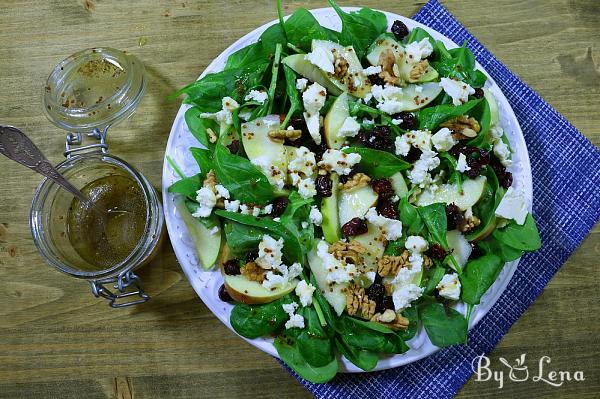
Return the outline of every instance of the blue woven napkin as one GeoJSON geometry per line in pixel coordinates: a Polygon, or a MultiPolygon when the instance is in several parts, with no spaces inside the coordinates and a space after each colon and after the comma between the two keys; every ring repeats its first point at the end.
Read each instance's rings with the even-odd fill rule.
{"type": "Polygon", "coordinates": [[[519,79],[476,39],[436,0],[431,0],[412,18],[432,28],[458,43],[466,41],[479,62],[496,81],[512,106],[522,129],[530,156],[533,175],[533,213],[540,231],[543,245],[540,251],[523,256],[509,285],[496,304],[469,334],[469,346],[456,346],[444,349],[429,357],[409,365],[387,371],[359,374],[339,374],[330,384],[316,385],[295,377],[318,398],[451,398],[472,375],[471,363],[474,357],[491,351],[512,325],[536,298],[572,252],[576,249],[600,217],[600,151],[536,93],[519,79]]]}

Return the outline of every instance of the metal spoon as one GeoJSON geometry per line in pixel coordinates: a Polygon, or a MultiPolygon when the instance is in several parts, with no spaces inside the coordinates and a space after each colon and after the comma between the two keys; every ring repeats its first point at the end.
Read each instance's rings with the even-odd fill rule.
{"type": "Polygon", "coordinates": [[[0,125],[0,152],[10,159],[33,170],[46,177],[51,179],[56,183],[71,193],[85,203],[93,207],[90,200],[57,171],[38,148],[35,145],[23,132],[15,127],[0,125]]]}

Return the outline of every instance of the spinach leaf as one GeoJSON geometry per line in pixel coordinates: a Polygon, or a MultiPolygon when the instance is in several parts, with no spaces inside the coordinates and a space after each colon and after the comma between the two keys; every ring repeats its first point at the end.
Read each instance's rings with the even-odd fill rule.
{"type": "Polygon", "coordinates": [[[383,14],[377,11],[371,10],[347,13],[342,10],[333,0],[327,0],[334,9],[342,21],[342,29],[339,35],[340,43],[346,46],[351,44],[359,59],[363,58],[366,50],[373,41],[382,33],[387,29],[387,22],[383,28],[382,20],[386,18],[383,14]]]}
{"type": "Polygon", "coordinates": [[[449,119],[460,116],[465,114],[481,102],[481,99],[475,99],[458,106],[455,106],[451,104],[444,104],[426,108],[420,111],[419,115],[420,129],[433,130],[440,124],[449,119]]]}
{"type": "Polygon", "coordinates": [[[338,363],[336,358],[324,366],[316,367],[307,362],[300,351],[295,336],[294,338],[288,331],[278,336],[275,340],[273,344],[282,360],[293,370],[304,379],[313,383],[324,383],[329,381],[334,378],[338,370],[338,363]]]}
{"type": "Polygon", "coordinates": [[[506,227],[494,231],[492,236],[502,243],[516,249],[524,251],[535,251],[541,247],[541,241],[537,227],[531,214],[529,212],[523,225],[518,225],[515,221],[511,221],[506,227]]]}
{"type": "Polygon", "coordinates": [[[412,339],[416,334],[418,330],[418,312],[416,306],[411,306],[401,312],[402,316],[406,317],[409,321],[409,328],[399,333],[400,337],[405,341],[412,339]]]}
{"type": "Polygon", "coordinates": [[[266,29],[261,36],[260,40],[263,44],[263,52],[267,55],[266,59],[270,59],[270,57],[274,52],[277,44],[285,45],[287,41],[285,35],[285,33],[280,24],[275,24],[266,29]]]}
{"type": "Polygon", "coordinates": [[[395,333],[384,326],[379,326],[390,332],[383,333],[379,330],[372,327],[366,327],[360,320],[345,316],[340,319],[343,331],[339,334],[344,343],[361,349],[378,352],[389,353],[404,353],[408,348],[402,339],[395,333]]]}
{"type": "Polygon", "coordinates": [[[210,170],[214,169],[213,156],[210,150],[191,147],[190,150],[191,154],[198,164],[200,169],[199,177],[203,181],[210,170]]]}
{"type": "Polygon", "coordinates": [[[423,293],[428,295],[432,293],[445,274],[446,270],[444,267],[437,265],[434,269],[430,270],[430,274],[424,287],[424,291],[423,293]]]}
{"type": "Polygon", "coordinates": [[[480,114],[479,118],[478,116],[480,127],[480,131],[477,136],[471,140],[467,144],[470,146],[481,148],[485,146],[489,146],[489,142],[490,140],[489,135],[491,120],[491,113],[489,105],[485,97],[480,104],[476,108],[474,113],[475,115],[480,114]],[[478,112],[480,108],[482,110],[479,112],[478,112]]]}
{"type": "Polygon", "coordinates": [[[208,136],[207,129],[212,129],[218,136],[219,130],[219,124],[214,120],[199,117],[204,112],[195,106],[188,109],[185,114],[185,118],[188,128],[193,136],[203,145],[207,148],[212,149],[214,148],[214,144],[210,143],[208,136]]]}
{"type": "Polygon", "coordinates": [[[394,155],[388,152],[362,147],[350,147],[343,150],[344,153],[357,153],[361,155],[360,168],[367,174],[373,178],[389,177],[399,171],[407,169],[411,166],[409,163],[394,155]]]}
{"type": "Polygon", "coordinates": [[[386,15],[382,13],[369,8],[362,8],[356,13],[365,19],[370,21],[374,26],[377,31],[384,34],[387,30],[388,23],[386,15]]]}
{"type": "Polygon", "coordinates": [[[388,242],[388,244],[384,252],[385,255],[389,255],[396,256],[400,255],[404,250],[405,248],[405,238],[399,238],[399,239],[392,241],[388,242]]]}
{"type": "Polygon", "coordinates": [[[311,43],[313,39],[330,40],[335,39],[328,30],[321,26],[314,16],[307,10],[303,8],[300,8],[293,13],[285,22],[285,29],[287,37],[287,41],[296,47],[307,52],[311,51],[311,43]]]}
{"type": "Polygon", "coordinates": [[[246,225],[260,228],[265,230],[277,238],[284,238],[284,257],[291,262],[298,262],[303,263],[305,251],[299,237],[290,232],[283,224],[274,221],[270,218],[264,217],[263,218],[239,213],[220,210],[216,210],[215,214],[224,218],[230,220],[246,225]]]}
{"type": "Polygon", "coordinates": [[[202,186],[201,174],[198,174],[193,176],[182,179],[174,183],[168,188],[168,192],[172,193],[176,193],[184,195],[189,198],[195,200],[196,193],[202,186]]]}
{"type": "Polygon", "coordinates": [[[267,60],[260,59],[243,67],[230,69],[215,73],[209,74],[199,80],[192,83],[168,97],[172,100],[182,94],[188,95],[184,103],[196,105],[205,112],[215,112],[221,110],[223,97],[230,96],[239,101],[246,90],[256,86],[260,83],[269,65],[267,60]]]}
{"type": "Polygon", "coordinates": [[[296,340],[299,352],[310,365],[318,367],[323,367],[335,359],[332,342],[320,323],[317,313],[313,307],[304,307],[298,312],[305,318],[305,327],[298,335],[296,340]]]}
{"type": "Polygon", "coordinates": [[[287,321],[289,317],[282,307],[283,304],[292,303],[292,298],[288,295],[273,302],[262,305],[249,305],[238,303],[233,307],[230,317],[230,322],[234,330],[243,337],[251,339],[271,334],[277,330],[287,321]]]}
{"type": "Polygon", "coordinates": [[[424,224],[422,219],[417,208],[408,202],[408,196],[401,198],[399,206],[400,219],[403,225],[407,230],[407,235],[420,235],[424,227],[424,224]]]}
{"type": "Polygon", "coordinates": [[[274,198],[273,189],[266,176],[246,158],[237,155],[231,154],[227,148],[221,145],[217,145],[214,156],[213,164],[216,177],[220,184],[227,188],[233,197],[244,203],[254,203],[262,206],[274,198]]]}
{"type": "Polygon", "coordinates": [[[281,125],[281,129],[287,128],[290,118],[296,113],[302,111],[303,107],[302,101],[300,99],[296,85],[296,75],[294,71],[289,67],[287,65],[283,65],[284,73],[286,81],[286,93],[290,101],[290,108],[287,113],[285,119],[281,125]]]}
{"type": "Polygon", "coordinates": [[[493,236],[489,236],[484,240],[479,242],[478,245],[486,254],[495,254],[501,257],[504,262],[510,262],[515,260],[522,256],[524,251],[514,248],[503,243],[497,240],[493,236]]]}
{"type": "Polygon", "coordinates": [[[263,236],[268,233],[266,230],[253,226],[244,225],[227,219],[224,224],[224,230],[228,246],[235,255],[245,254],[250,251],[256,249],[261,241],[263,236]]]}
{"type": "Polygon", "coordinates": [[[313,300],[317,301],[322,311],[328,326],[332,328],[329,330],[333,332],[336,328],[336,316],[328,302],[323,295],[323,293],[319,287],[314,274],[310,274],[310,282],[316,289],[313,295],[313,300]]]}
{"type": "Polygon", "coordinates": [[[468,234],[466,237],[468,241],[478,240],[482,238],[492,230],[496,224],[495,210],[500,202],[504,194],[504,190],[499,184],[496,174],[489,166],[484,172],[487,179],[485,188],[482,197],[474,207],[474,211],[478,216],[480,218],[481,222],[477,229],[468,234]]]}
{"type": "Polygon", "coordinates": [[[446,309],[441,303],[431,303],[419,309],[421,321],[432,343],[441,348],[457,344],[465,343],[467,339],[467,322],[463,315],[454,309],[450,308],[446,309]]]}
{"type": "Polygon", "coordinates": [[[462,287],[461,298],[464,302],[474,305],[479,304],[480,300],[483,295],[493,283],[504,265],[504,261],[498,256],[494,254],[487,254],[479,258],[467,262],[465,271],[459,276],[462,287]]]}
{"type": "Polygon", "coordinates": [[[446,207],[444,203],[436,203],[417,208],[420,216],[427,227],[431,237],[445,249],[448,250],[448,244],[446,239],[447,225],[447,219],[445,209],[446,207]]]}
{"type": "MultiPolygon", "coordinates": [[[[440,62],[435,62],[431,65],[444,77],[453,78],[467,83],[473,87],[482,87],[485,83],[487,79],[485,75],[480,71],[475,69],[476,65],[475,58],[471,50],[466,47],[466,42],[464,42],[463,46],[446,51],[442,53],[441,60],[440,62]]],[[[435,48],[439,49],[437,42],[435,48]]]]}
{"type": "Polygon", "coordinates": [[[257,42],[249,45],[243,48],[238,50],[229,56],[225,65],[224,70],[227,70],[244,67],[249,64],[253,63],[257,60],[265,59],[269,56],[265,52],[262,40],[260,40],[257,42]]]}
{"type": "Polygon", "coordinates": [[[340,338],[336,337],[335,342],[336,347],[341,354],[345,356],[348,360],[358,367],[365,371],[370,371],[374,369],[377,364],[379,357],[377,353],[371,351],[363,350],[359,348],[353,346],[346,343],[340,338]]]}
{"type": "Polygon", "coordinates": [[[427,38],[430,42],[432,46],[435,50],[437,46],[434,38],[426,31],[419,27],[415,27],[417,28],[412,29],[408,36],[405,40],[405,43],[408,44],[414,42],[420,42],[422,39],[427,38]]]}

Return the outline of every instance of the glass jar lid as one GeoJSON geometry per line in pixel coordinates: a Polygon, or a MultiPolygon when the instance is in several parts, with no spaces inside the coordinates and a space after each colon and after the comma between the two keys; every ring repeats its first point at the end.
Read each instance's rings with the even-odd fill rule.
{"type": "Polygon", "coordinates": [[[48,118],[60,128],[74,132],[90,132],[96,129],[102,130],[107,127],[130,116],[134,111],[142,98],[146,83],[144,66],[135,56],[112,48],[92,48],[78,52],[61,61],[54,69],[48,78],[43,93],[44,109],[48,118]]]}

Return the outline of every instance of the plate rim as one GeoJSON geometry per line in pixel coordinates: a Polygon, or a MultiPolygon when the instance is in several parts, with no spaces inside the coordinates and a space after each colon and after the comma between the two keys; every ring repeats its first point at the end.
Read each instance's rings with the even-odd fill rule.
{"type": "MultiPolygon", "coordinates": [[[[172,219],[176,212],[173,203],[173,194],[166,192],[171,183],[167,184],[173,174],[166,159],[174,145],[175,139],[181,124],[186,128],[184,114],[192,105],[182,103],[174,119],[166,146],[163,162],[162,184],[163,206],[169,237],[177,259],[189,282],[198,296],[214,315],[234,333],[255,347],[279,359],[278,355],[272,343],[273,338],[264,338],[248,339],[237,334],[229,322],[229,315],[232,305],[223,303],[221,311],[203,297],[215,294],[208,289],[208,282],[201,279],[197,273],[198,267],[191,264],[190,255],[185,253],[181,245],[176,245],[174,238],[181,240],[184,236],[176,237],[177,229],[172,219]]],[[[496,97],[502,105],[501,117],[503,116],[511,122],[512,136],[517,142],[520,167],[519,180],[529,204],[530,211],[533,200],[531,167],[528,151],[520,125],[510,104],[497,84],[478,61],[476,66],[489,78],[485,86],[490,86],[496,97]]],[[[422,337],[424,333],[422,325],[418,334],[423,342],[418,342],[418,348],[425,346],[427,350],[411,354],[412,349],[405,353],[380,358],[376,367],[369,372],[399,367],[417,361],[433,354],[441,349],[432,345],[427,336],[422,337]]],[[[276,19],[268,22],[245,34],[225,49],[209,63],[197,80],[203,78],[206,74],[220,71],[228,56],[236,50],[256,41],[262,32],[280,21],[276,19]]],[[[478,306],[474,308],[468,328],[472,330],[479,322],[496,304],[510,282],[521,258],[504,264],[503,270],[509,269],[502,281],[496,280],[488,292],[496,285],[493,296],[488,299],[489,304],[484,311],[478,306]]],[[[422,27],[435,38],[443,41],[448,48],[459,47],[455,42],[436,30],[407,17],[387,11],[377,10],[385,14],[388,20],[388,26],[395,20],[401,20],[411,28],[422,27]]],[[[329,7],[308,9],[322,25],[325,22],[321,18],[338,17],[334,10],[329,7]]],[[[339,372],[356,373],[366,373],[339,355],[340,365],[339,372]]],[[[200,272],[217,274],[217,281],[223,279],[215,268],[207,272],[200,270],[200,272]]],[[[340,7],[347,12],[358,10],[363,7],[340,7]]]]}

